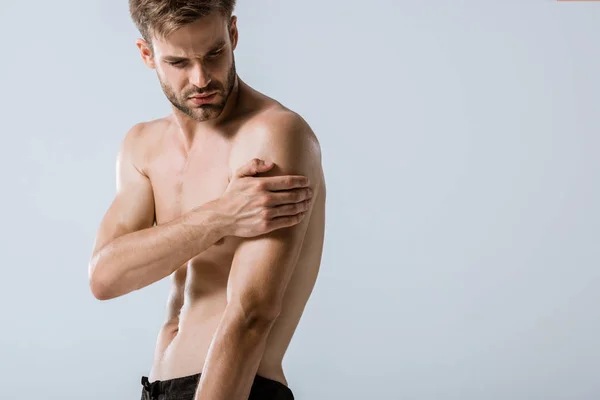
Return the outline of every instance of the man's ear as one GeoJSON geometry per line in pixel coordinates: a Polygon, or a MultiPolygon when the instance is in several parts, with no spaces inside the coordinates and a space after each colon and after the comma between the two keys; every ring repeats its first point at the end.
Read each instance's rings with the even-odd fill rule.
{"type": "Polygon", "coordinates": [[[231,18],[229,32],[232,45],[232,51],[233,49],[234,51],[237,46],[239,35],[237,27],[237,17],[233,14],[231,18]]]}
{"type": "Polygon", "coordinates": [[[156,67],[153,52],[150,45],[143,39],[140,38],[135,41],[136,45],[140,51],[140,54],[144,63],[150,68],[155,69],[156,67]]]}

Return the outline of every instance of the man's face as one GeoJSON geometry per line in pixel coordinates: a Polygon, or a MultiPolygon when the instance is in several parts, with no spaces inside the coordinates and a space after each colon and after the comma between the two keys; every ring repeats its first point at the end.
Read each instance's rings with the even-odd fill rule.
{"type": "Polygon", "coordinates": [[[216,118],[220,115],[232,91],[235,82],[236,72],[233,51],[237,43],[237,32],[235,16],[229,31],[226,18],[218,13],[214,13],[191,24],[184,26],[171,34],[164,40],[159,40],[155,38],[153,42],[154,52],[153,64],[163,91],[170,102],[184,114],[197,121],[204,121],[216,118]],[[192,96],[202,96],[215,93],[211,97],[195,101],[192,96]]]}

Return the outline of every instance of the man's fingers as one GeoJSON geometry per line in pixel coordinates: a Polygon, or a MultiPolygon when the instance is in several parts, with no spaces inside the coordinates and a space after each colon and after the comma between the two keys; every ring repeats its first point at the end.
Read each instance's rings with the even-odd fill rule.
{"type": "Polygon", "coordinates": [[[298,189],[293,189],[285,191],[274,192],[267,195],[266,200],[263,204],[264,206],[273,207],[289,204],[299,203],[312,198],[313,193],[310,188],[302,188],[298,189]]]}
{"type": "Polygon", "coordinates": [[[274,217],[276,218],[278,217],[291,216],[308,211],[310,204],[311,200],[310,199],[299,202],[292,204],[288,204],[276,207],[273,208],[274,217]]]}
{"type": "Polygon", "coordinates": [[[277,191],[308,187],[310,183],[308,179],[304,176],[300,175],[287,175],[285,176],[264,177],[256,178],[256,179],[260,179],[263,184],[265,189],[271,191],[277,191]]]}
{"type": "Polygon", "coordinates": [[[272,230],[279,229],[296,225],[301,222],[304,218],[307,212],[302,212],[291,216],[288,216],[275,218],[271,220],[270,226],[272,230]]]}
{"type": "Polygon", "coordinates": [[[247,163],[241,167],[236,171],[236,177],[240,178],[254,175],[258,173],[265,172],[269,170],[273,167],[273,163],[256,158],[254,158],[247,163]]]}

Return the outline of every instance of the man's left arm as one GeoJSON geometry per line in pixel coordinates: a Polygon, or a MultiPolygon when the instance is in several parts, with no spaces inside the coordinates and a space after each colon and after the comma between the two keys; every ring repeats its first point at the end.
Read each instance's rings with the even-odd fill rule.
{"type": "MultiPolygon", "coordinates": [[[[244,240],[239,246],[234,256],[229,276],[227,290],[227,305],[210,345],[194,400],[247,400],[261,360],[269,333],[280,312],[285,291],[295,268],[313,207],[312,201],[300,223],[290,227],[277,230],[261,236],[244,240]]],[[[239,161],[255,157],[274,162],[275,167],[265,175],[275,175],[296,174],[308,177],[314,200],[318,194],[321,177],[321,159],[319,146],[306,122],[296,115],[287,114],[273,119],[255,138],[252,145],[242,146],[244,155],[238,154],[239,161]]]]}

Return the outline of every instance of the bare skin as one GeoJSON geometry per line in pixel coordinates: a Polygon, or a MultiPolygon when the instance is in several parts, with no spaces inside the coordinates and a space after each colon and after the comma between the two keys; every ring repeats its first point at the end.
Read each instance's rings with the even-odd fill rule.
{"type": "Polygon", "coordinates": [[[252,376],[248,371],[288,385],[282,366],[282,361],[316,281],[320,265],[324,234],[326,192],[317,138],[302,118],[276,101],[251,88],[235,74],[231,91],[227,97],[219,95],[210,101],[223,107],[200,106],[184,99],[191,88],[208,88],[225,91],[232,61],[198,62],[204,68],[175,71],[156,60],[176,48],[187,55],[208,51],[211,43],[227,38],[226,52],[232,52],[237,42],[236,21],[226,35],[220,35],[222,24],[218,16],[211,16],[201,24],[183,28],[164,41],[156,40],[153,54],[144,41],[137,42],[148,67],[156,68],[166,94],[190,109],[174,108],[170,116],[136,125],[124,139],[119,160],[119,196],[105,216],[98,232],[90,265],[90,282],[96,297],[106,300],[140,289],[168,276],[172,281],[165,322],[159,332],[149,381],[164,380],[207,372],[216,382],[220,379],[218,361],[224,357],[223,348],[244,348],[250,360],[240,371],[227,373],[243,382],[233,393],[220,393],[207,382],[201,382],[197,398],[219,398],[247,393],[252,376]],[[221,333],[237,325],[241,337],[255,331],[256,343],[228,342],[221,333]],[[253,184],[262,179],[272,179],[273,190],[255,191],[253,184]],[[247,163],[253,159],[275,158],[274,166],[247,163]],[[257,206],[256,199],[265,199],[265,193],[273,194],[268,205],[257,206]],[[260,240],[282,241],[287,247],[278,248],[260,240]],[[297,177],[297,181],[276,181],[283,175],[297,177]],[[256,301],[257,293],[271,293],[264,300],[256,301]],[[294,255],[284,260],[282,253],[294,255]],[[262,213],[268,207],[270,214],[262,213]]]}

